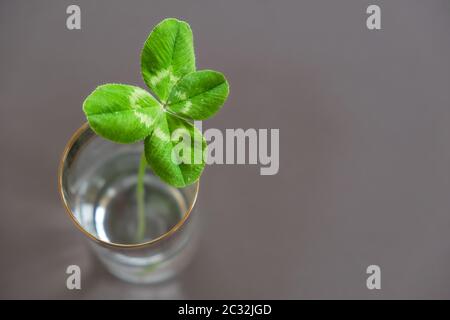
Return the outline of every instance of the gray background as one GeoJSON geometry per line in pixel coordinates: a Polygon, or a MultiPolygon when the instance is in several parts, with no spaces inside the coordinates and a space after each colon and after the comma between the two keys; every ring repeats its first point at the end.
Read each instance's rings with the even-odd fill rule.
{"type": "Polygon", "coordinates": [[[0,298],[369,298],[450,298],[450,36],[450,0],[363,1],[359,0],[255,1],[1,1],[0,5],[0,91],[1,101],[0,298]],[[153,25],[168,15],[188,20],[194,32],[199,68],[211,68],[224,71],[231,85],[231,95],[226,105],[215,118],[205,123],[205,127],[228,128],[280,128],[280,172],[274,176],[259,176],[259,166],[213,166],[207,168],[203,177],[199,206],[204,218],[201,242],[194,261],[178,279],[157,287],[128,285],[113,279],[90,254],[83,235],[76,230],[64,211],[57,193],[56,172],[60,155],[68,138],[84,121],[81,105],[84,98],[100,83],[120,82],[144,86],[139,73],[139,55],[142,44],[153,25]],[[65,267],[76,263],[83,269],[82,290],[76,293],[65,288],[65,267]],[[82,8],[82,31],[70,31],[65,28],[66,7],[74,2],[82,8]],[[368,31],[365,25],[368,4],[379,4],[382,9],[382,31],[368,31]],[[382,267],[382,291],[366,289],[366,267],[372,263],[382,267]]]}

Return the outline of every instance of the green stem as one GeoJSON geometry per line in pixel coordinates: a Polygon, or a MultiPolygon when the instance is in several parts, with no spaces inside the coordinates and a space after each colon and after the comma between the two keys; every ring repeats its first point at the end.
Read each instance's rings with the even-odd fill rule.
{"type": "Polygon", "coordinates": [[[140,242],[144,239],[146,226],[145,219],[145,196],[144,181],[146,166],[147,164],[144,152],[143,152],[140,159],[137,184],[136,194],[137,200],[138,221],[137,228],[137,232],[136,236],[138,241],[140,242]]]}

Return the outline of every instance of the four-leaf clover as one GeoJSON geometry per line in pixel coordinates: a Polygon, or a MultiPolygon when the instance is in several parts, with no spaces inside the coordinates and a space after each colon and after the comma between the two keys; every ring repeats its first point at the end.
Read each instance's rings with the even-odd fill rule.
{"type": "Polygon", "coordinates": [[[144,139],[145,159],[156,175],[169,184],[178,187],[183,187],[196,181],[200,176],[205,166],[204,151],[207,146],[202,134],[193,124],[193,120],[204,120],[214,115],[221,107],[227,98],[229,91],[228,82],[221,73],[210,70],[196,71],[192,32],[188,23],[172,18],[164,20],[155,27],[144,44],[141,55],[141,71],[144,81],[156,97],[139,87],[121,84],[105,84],[98,87],[84,100],[83,108],[91,128],[100,136],[118,143],[133,143],[144,139]],[[174,161],[173,152],[177,144],[187,136],[192,151],[182,156],[183,161],[174,161]],[[193,158],[201,152],[200,160],[193,158]]]}

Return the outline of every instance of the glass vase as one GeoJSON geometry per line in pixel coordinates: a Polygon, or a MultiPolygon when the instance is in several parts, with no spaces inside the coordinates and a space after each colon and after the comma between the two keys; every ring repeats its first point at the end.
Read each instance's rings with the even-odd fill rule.
{"type": "Polygon", "coordinates": [[[78,228],[87,238],[93,250],[109,271],[120,279],[135,283],[153,283],[165,280],[179,273],[188,263],[194,249],[194,240],[197,219],[194,208],[199,189],[199,181],[184,188],[176,188],[166,184],[153,174],[147,165],[143,182],[143,216],[138,214],[137,186],[140,158],[143,151],[143,143],[129,144],[117,144],[97,136],[86,123],[72,135],[62,155],[58,175],[59,192],[64,206],[70,218],[78,228]]]}

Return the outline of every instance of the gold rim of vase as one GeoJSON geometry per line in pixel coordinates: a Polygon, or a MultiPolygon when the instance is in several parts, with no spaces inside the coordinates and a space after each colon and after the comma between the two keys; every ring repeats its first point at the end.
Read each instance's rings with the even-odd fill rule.
{"type": "Polygon", "coordinates": [[[90,128],[88,123],[86,121],[81,127],[76,130],[67,143],[60,159],[58,171],[58,188],[59,194],[66,212],[78,229],[90,239],[97,243],[108,247],[119,248],[141,248],[153,245],[162,241],[176,233],[186,222],[191,214],[196,202],[199,190],[199,180],[195,181],[196,189],[192,202],[180,221],[168,231],[154,239],[145,242],[134,244],[123,244],[104,241],[87,231],[78,221],[71,209],[64,193],[62,183],[64,165],[68,155],[74,144],[84,132],[90,128]]]}

